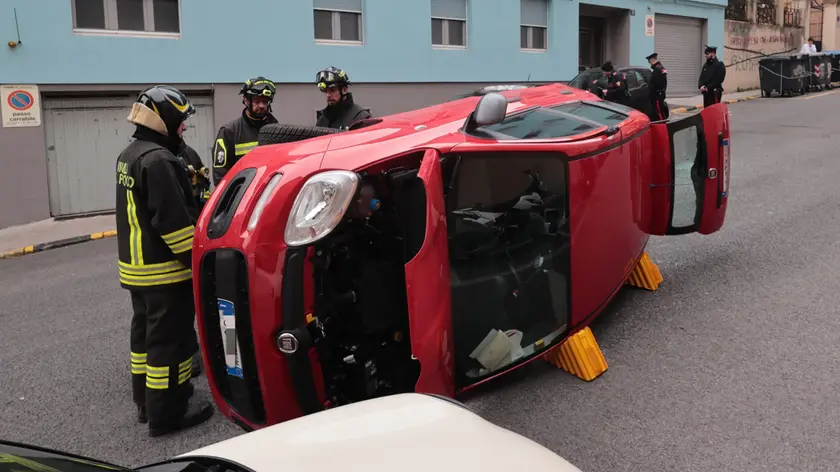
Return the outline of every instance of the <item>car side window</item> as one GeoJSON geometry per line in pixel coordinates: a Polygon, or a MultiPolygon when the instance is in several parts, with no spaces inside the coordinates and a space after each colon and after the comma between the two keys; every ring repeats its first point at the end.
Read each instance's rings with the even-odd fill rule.
{"type": "Polygon", "coordinates": [[[638,87],[639,85],[638,81],[633,70],[627,70],[627,71],[623,71],[621,72],[625,75],[628,86],[628,88],[632,89],[638,87]]]}
{"type": "Polygon", "coordinates": [[[644,75],[639,71],[633,71],[633,72],[637,79],[640,86],[648,83],[644,75]]]}

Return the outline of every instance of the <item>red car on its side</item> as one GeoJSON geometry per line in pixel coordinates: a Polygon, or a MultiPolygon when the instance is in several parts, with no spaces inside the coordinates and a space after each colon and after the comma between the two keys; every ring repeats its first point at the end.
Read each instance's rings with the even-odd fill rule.
{"type": "Polygon", "coordinates": [[[727,106],[722,103],[673,121],[652,123],[644,114],[559,83],[470,97],[414,111],[368,120],[349,132],[275,125],[264,129],[263,142],[234,167],[215,190],[196,226],[193,268],[200,337],[209,382],[219,410],[248,430],[368,398],[411,391],[451,397],[542,356],[591,322],[617,293],[644,251],[649,235],[711,234],[723,226],[729,183],[729,126],[727,106]]]}

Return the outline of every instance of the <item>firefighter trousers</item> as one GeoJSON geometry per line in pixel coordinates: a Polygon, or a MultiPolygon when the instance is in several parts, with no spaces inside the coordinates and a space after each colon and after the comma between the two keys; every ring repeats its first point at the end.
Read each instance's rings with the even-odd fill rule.
{"type": "Polygon", "coordinates": [[[656,97],[650,97],[651,109],[651,115],[650,117],[652,121],[660,121],[667,120],[670,114],[668,106],[664,98],[656,97]]]}
{"type": "Polygon", "coordinates": [[[144,405],[151,426],[176,420],[186,414],[189,398],[189,389],[193,357],[197,347],[197,338],[194,328],[195,313],[192,281],[158,289],[142,291],[131,291],[133,314],[130,337],[133,400],[138,405],[144,405]]]}

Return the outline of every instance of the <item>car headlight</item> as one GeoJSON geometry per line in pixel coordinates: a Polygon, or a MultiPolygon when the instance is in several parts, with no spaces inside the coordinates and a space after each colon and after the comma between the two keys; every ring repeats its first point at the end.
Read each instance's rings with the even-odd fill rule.
{"type": "Polygon", "coordinates": [[[353,172],[336,170],[322,172],[312,177],[304,184],[293,205],[285,231],[285,241],[288,246],[300,246],[312,243],[328,235],[340,222],[357,190],[359,177],[353,172]]]}
{"type": "Polygon", "coordinates": [[[274,190],[279,183],[283,175],[279,173],[272,177],[264,189],[257,202],[253,211],[247,227],[247,231],[253,231],[255,228],[263,211],[271,196],[274,190]]]}

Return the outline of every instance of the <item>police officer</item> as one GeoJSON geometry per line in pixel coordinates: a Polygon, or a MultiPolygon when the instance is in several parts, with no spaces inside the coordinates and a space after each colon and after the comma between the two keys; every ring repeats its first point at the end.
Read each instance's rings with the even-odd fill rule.
{"type": "Polygon", "coordinates": [[[213,181],[216,186],[234,164],[246,154],[257,146],[260,129],[266,124],[277,123],[277,119],[271,114],[271,104],[276,94],[276,87],[274,82],[260,76],[246,81],[239,92],[243,97],[244,109],[241,116],[221,127],[218,132],[213,152],[214,160],[213,181]]]}
{"type": "Polygon", "coordinates": [[[594,83],[603,90],[602,94],[604,99],[624,105],[629,104],[629,90],[625,74],[614,70],[614,67],[611,61],[608,61],[601,66],[601,70],[605,73],[601,79],[595,79],[594,83]]]}
{"type": "Polygon", "coordinates": [[[699,89],[703,96],[704,104],[704,108],[721,102],[722,98],[723,89],[722,85],[725,79],[726,73],[726,68],[722,61],[718,60],[716,56],[716,47],[706,45],[704,53],[705,53],[706,61],[702,69],[698,84],[699,89]]]}
{"type": "Polygon", "coordinates": [[[655,52],[646,57],[652,69],[651,80],[649,90],[649,97],[651,105],[651,121],[660,121],[667,120],[669,116],[669,110],[665,101],[667,85],[667,71],[658,59],[658,54],[655,52]]]}
{"type": "Polygon", "coordinates": [[[205,166],[197,152],[182,139],[177,156],[182,159],[185,168],[191,181],[193,191],[193,195],[199,214],[210,195],[210,170],[205,166]]]}
{"type": "Polygon", "coordinates": [[[316,126],[348,130],[350,125],[357,121],[373,117],[369,110],[355,103],[352,94],[348,90],[351,81],[345,71],[332,66],[318,72],[316,76],[316,82],[319,90],[326,94],[327,106],[318,112],[316,126]]]}
{"type": "Polygon", "coordinates": [[[130,344],[133,399],[138,408],[138,421],[148,424],[149,434],[155,437],[202,423],[213,415],[212,406],[206,401],[189,405],[194,390],[190,382],[193,355],[198,344],[193,326],[195,315],[191,270],[195,207],[190,183],[182,163],[176,155],[187,119],[195,110],[182,92],[170,86],[158,85],[141,92],[127,119],[137,126],[132,141],[119,155],[116,165],[116,218],[120,285],[130,292],[134,315],[131,324],[130,344]]]}

